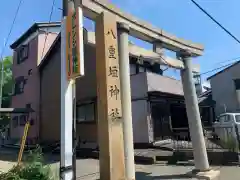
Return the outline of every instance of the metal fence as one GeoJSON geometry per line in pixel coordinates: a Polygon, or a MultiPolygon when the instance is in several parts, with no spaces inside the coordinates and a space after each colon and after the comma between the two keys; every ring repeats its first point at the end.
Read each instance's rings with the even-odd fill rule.
{"type": "MultiPolygon", "coordinates": [[[[239,136],[240,132],[238,127],[236,125],[235,127],[231,126],[227,126],[223,127],[204,127],[203,130],[206,148],[207,150],[216,151],[228,151],[239,152],[240,148],[239,149],[240,144],[240,140],[239,136]]],[[[172,134],[173,132],[171,139],[174,151],[175,150],[179,150],[186,149],[190,150],[193,149],[193,145],[191,141],[190,133],[189,132],[189,128],[174,128],[172,134]]]]}

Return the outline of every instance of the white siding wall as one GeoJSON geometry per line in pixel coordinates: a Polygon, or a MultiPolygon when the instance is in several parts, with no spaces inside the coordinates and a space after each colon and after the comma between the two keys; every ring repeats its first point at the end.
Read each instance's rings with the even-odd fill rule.
{"type": "Polygon", "coordinates": [[[210,80],[212,91],[213,100],[217,101],[216,102],[216,106],[215,111],[216,115],[220,115],[219,114],[224,112],[225,108],[224,110],[225,106],[228,112],[235,111],[237,108],[237,101],[235,87],[233,79],[240,78],[240,63],[238,63],[238,64],[228,69],[221,73],[217,74],[217,75],[212,77],[210,80]]]}

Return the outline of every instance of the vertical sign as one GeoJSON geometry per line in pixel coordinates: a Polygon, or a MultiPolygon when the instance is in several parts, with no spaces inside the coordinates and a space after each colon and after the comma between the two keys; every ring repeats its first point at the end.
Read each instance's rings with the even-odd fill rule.
{"type": "Polygon", "coordinates": [[[77,11],[70,11],[67,17],[67,24],[66,29],[67,33],[66,40],[66,68],[67,80],[79,77],[84,75],[84,65],[83,44],[83,25],[82,14],[82,10],[80,7],[75,10],[77,11]]]}
{"type": "Polygon", "coordinates": [[[100,179],[109,180],[121,180],[125,178],[124,159],[123,139],[122,118],[120,88],[119,65],[118,49],[117,32],[116,21],[114,16],[110,14],[106,13],[101,13],[97,19],[96,24],[96,61],[97,86],[98,108],[98,127],[100,154],[100,179]]]}

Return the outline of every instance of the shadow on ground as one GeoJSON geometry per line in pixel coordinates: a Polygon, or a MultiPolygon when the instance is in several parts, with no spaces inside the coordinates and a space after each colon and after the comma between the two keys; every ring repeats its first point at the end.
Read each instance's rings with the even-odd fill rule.
{"type": "Polygon", "coordinates": [[[139,180],[170,180],[177,179],[175,180],[182,179],[192,179],[190,178],[186,174],[170,175],[164,175],[156,176],[152,176],[151,173],[141,172],[136,172],[136,179],[139,180]]]}

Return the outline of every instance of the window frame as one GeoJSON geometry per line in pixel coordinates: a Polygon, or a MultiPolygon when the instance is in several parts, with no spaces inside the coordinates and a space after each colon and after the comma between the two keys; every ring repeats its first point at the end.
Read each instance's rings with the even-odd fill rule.
{"type": "Polygon", "coordinates": [[[87,103],[84,103],[76,106],[76,123],[79,124],[89,124],[96,123],[97,117],[97,106],[96,102],[91,102],[87,103]],[[92,105],[93,109],[93,119],[91,120],[87,120],[87,119],[86,115],[87,116],[85,112],[87,111],[85,109],[84,111],[84,120],[82,121],[79,120],[78,113],[79,112],[78,108],[87,108],[87,106],[89,106],[92,105]]]}
{"type": "Polygon", "coordinates": [[[235,115],[235,121],[236,123],[240,123],[240,115],[235,115]],[[238,119],[239,119],[239,120],[238,121],[238,119]]]}
{"type": "Polygon", "coordinates": [[[29,44],[25,44],[27,45],[21,45],[17,51],[17,64],[20,64],[26,60],[29,56],[29,44]],[[22,54],[23,52],[23,56],[22,54]]]}
{"type": "Polygon", "coordinates": [[[16,95],[24,93],[24,87],[27,81],[26,80],[24,77],[25,76],[20,76],[16,78],[15,77],[14,86],[14,95],[16,95]]]}

